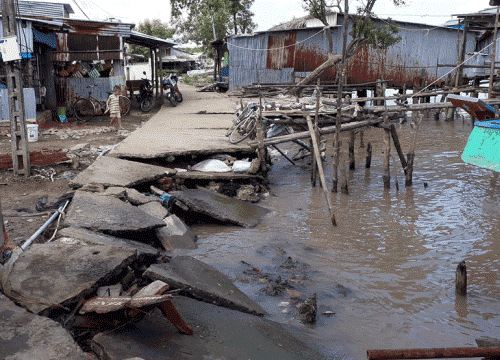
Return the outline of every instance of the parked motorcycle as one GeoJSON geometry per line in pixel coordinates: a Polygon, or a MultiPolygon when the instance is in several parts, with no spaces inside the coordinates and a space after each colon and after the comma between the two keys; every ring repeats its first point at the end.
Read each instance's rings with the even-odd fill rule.
{"type": "MultiPolygon", "coordinates": [[[[141,110],[146,113],[150,111],[153,108],[154,104],[153,87],[151,81],[146,78],[142,78],[143,81],[140,86],[139,90],[140,90],[138,95],[136,95],[136,99],[140,106],[141,110]]],[[[144,76],[147,73],[143,72],[144,76]]]]}
{"type": "MultiPolygon", "coordinates": [[[[183,97],[178,87],[178,75],[174,73],[171,73],[163,82],[164,86],[164,90],[168,90],[172,93],[176,103],[179,103],[183,101],[183,97]]],[[[173,104],[171,105],[175,106],[178,104],[174,105],[173,104]]],[[[167,94],[167,99],[168,97],[168,92],[167,94]]]]}

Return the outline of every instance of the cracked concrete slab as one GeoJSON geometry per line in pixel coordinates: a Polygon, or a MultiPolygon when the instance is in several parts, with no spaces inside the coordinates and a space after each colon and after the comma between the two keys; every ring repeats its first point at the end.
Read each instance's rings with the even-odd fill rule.
{"type": "Polygon", "coordinates": [[[113,197],[107,196],[100,196],[92,193],[81,191],[77,191],[74,196],[65,219],[65,224],[72,226],[85,228],[97,231],[116,234],[134,232],[138,233],[164,226],[166,225],[160,220],[140,210],[136,207],[113,197]]]}
{"type": "Polygon", "coordinates": [[[172,302],[187,324],[194,329],[194,334],[190,336],[180,334],[175,327],[156,310],[149,316],[138,322],[111,332],[101,333],[95,336],[92,341],[92,349],[102,357],[111,360],[119,360],[130,357],[138,357],[150,360],[177,359],[227,359],[237,360],[242,359],[263,360],[276,359],[299,360],[323,360],[327,358],[306,345],[307,340],[304,336],[299,340],[293,336],[280,324],[258,317],[200,302],[184,297],[175,297],[172,302]]]}
{"type": "Polygon", "coordinates": [[[61,229],[58,233],[59,237],[81,240],[86,243],[118,247],[121,248],[137,250],[139,254],[156,255],[160,253],[160,250],[152,246],[139,241],[130,240],[99,233],[83,228],[70,226],[70,227],[61,229]]]}
{"type": "Polygon", "coordinates": [[[153,181],[165,175],[173,175],[177,172],[172,169],[120,159],[108,156],[101,156],[92,164],[86,169],[80,173],[69,183],[72,188],[79,188],[90,183],[101,184],[106,187],[114,186],[127,187],[132,187],[147,182],[153,181]]]}
{"type": "Polygon", "coordinates": [[[6,295],[22,305],[33,313],[39,314],[47,310],[58,308],[68,302],[72,302],[79,297],[87,295],[97,288],[97,284],[115,275],[134,261],[137,257],[137,251],[130,249],[126,249],[108,246],[96,245],[91,246],[66,244],[55,242],[54,243],[38,244],[33,245],[21,254],[14,264],[3,289],[6,295]]]}
{"type": "Polygon", "coordinates": [[[0,293],[0,359],[9,360],[29,360],[38,359],[65,360],[69,359],[80,360],[89,359],[75,342],[68,332],[58,323],[48,318],[32,314],[20,307],[0,293]]]}
{"type": "Polygon", "coordinates": [[[233,284],[229,278],[212,267],[194,258],[187,256],[177,256],[170,259],[170,262],[151,265],[144,275],[153,280],[161,280],[176,289],[182,289],[182,293],[195,298],[199,300],[236,310],[256,315],[262,315],[266,313],[261,307],[242,292],[233,284]]]}
{"type": "Polygon", "coordinates": [[[169,193],[177,199],[189,207],[192,211],[202,213],[220,221],[234,224],[246,227],[253,227],[259,224],[262,220],[271,211],[257,205],[236,199],[211,191],[204,189],[189,189],[182,191],[173,191],[169,193]]]}

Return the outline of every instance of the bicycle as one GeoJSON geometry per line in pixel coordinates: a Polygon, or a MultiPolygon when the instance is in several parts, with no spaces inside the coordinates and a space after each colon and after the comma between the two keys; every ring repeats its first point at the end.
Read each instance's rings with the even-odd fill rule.
{"type": "MultiPolygon", "coordinates": [[[[106,106],[106,101],[101,101],[94,97],[89,90],[89,95],[85,98],[81,97],[73,103],[73,112],[78,120],[86,122],[92,119],[96,115],[101,115],[105,114],[108,110],[106,106]]],[[[130,99],[124,96],[119,95],[119,100],[122,117],[126,115],[130,112],[130,99]]],[[[89,85],[88,88],[92,88],[98,85],[89,85]]]]}
{"type": "Polygon", "coordinates": [[[225,136],[228,137],[231,144],[236,144],[241,142],[249,137],[255,136],[255,130],[257,122],[257,114],[255,113],[259,106],[254,104],[247,106],[237,118],[233,121],[233,125],[229,128],[225,136]]]}

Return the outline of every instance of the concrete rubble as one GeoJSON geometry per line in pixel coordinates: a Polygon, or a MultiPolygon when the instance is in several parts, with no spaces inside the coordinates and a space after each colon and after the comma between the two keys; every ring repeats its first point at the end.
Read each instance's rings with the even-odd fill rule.
{"type": "Polygon", "coordinates": [[[270,211],[262,207],[246,202],[203,189],[189,189],[182,191],[176,191],[170,192],[174,197],[189,207],[194,212],[198,212],[213,218],[222,222],[226,222],[246,227],[253,227],[259,224],[262,220],[270,211]]]}
{"type": "Polygon", "coordinates": [[[58,323],[48,318],[33,314],[20,307],[0,293],[0,358],[8,360],[28,360],[39,359],[42,353],[44,359],[59,360],[66,360],[68,359],[79,360],[89,359],[66,330],[58,323]]]}
{"type": "Polygon", "coordinates": [[[101,156],[91,165],[87,169],[83,171],[74,179],[69,184],[74,188],[78,188],[90,183],[102,184],[106,187],[112,186],[133,187],[142,183],[153,181],[163,176],[175,174],[175,170],[152,165],[145,164],[106,156],[101,156]]]}
{"type": "Polygon", "coordinates": [[[97,284],[120,272],[137,258],[136,250],[97,245],[78,245],[59,243],[35,244],[21,254],[13,266],[7,280],[3,285],[3,292],[8,296],[12,297],[30,311],[36,314],[68,306],[79,298],[92,292],[93,287],[97,288],[97,284]]]}
{"type": "Polygon", "coordinates": [[[67,225],[85,228],[107,233],[116,234],[130,232],[143,232],[157,228],[165,225],[162,221],[140,210],[136,207],[131,205],[111,196],[107,197],[96,195],[92,193],[81,191],[77,191],[69,208],[65,221],[67,225]]]}
{"type": "Polygon", "coordinates": [[[175,256],[167,263],[154,264],[146,270],[145,276],[153,280],[160,280],[168,284],[172,289],[181,289],[181,293],[199,300],[236,310],[256,315],[262,315],[266,314],[265,310],[245,295],[224,275],[215,269],[196,259],[188,256],[175,256]]]}

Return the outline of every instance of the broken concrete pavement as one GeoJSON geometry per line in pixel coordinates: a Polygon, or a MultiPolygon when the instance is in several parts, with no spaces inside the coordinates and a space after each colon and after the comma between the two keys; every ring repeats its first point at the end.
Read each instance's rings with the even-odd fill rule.
{"type": "Polygon", "coordinates": [[[182,293],[202,301],[205,301],[222,306],[256,315],[262,315],[266,313],[262,308],[234,286],[230,279],[212,267],[200,261],[188,256],[178,256],[173,258],[167,263],[154,264],[145,272],[145,276],[153,280],[160,280],[166,283],[173,289],[181,289],[182,293]]]}
{"type": "Polygon", "coordinates": [[[0,359],[23,360],[41,359],[43,353],[43,359],[60,360],[66,360],[68,359],[79,360],[89,359],[75,342],[68,332],[58,323],[50,319],[41,316],[35,315],[16,305],[6,297],[0,293],[0,359]]]}
{"type": "Polygon", "coordinates": [[[174,191],[170,193],[179,201],[188,206],[192,211],[201,213],[223,222],[227,222],[246,227],[253,227],[259,224],[262,220],[271,211],[260,206],[219,194],[215,192],[203,189],[187,189],[183,191],[174,191]]]}
{"type": "Polygon", "coordinates": [[[65,219],[65,223],[72,226],[81,227],[103,232],[110,233],[142,232],[155,229],[166,225],[161,220],[151,216],[131,205],[111,196],[100,196],[92,193],[81,191],[77,191],[74,196],[65,219]]]}
{"type": "Polygon", "coordinates": [[[94,245],[89,246],[58,243],[32,245],[29,249],[21,254],[13,266],[4,285],[3,292],[8,296],[12,298],[34,313],[38,314],[47,310],[59,308],[76,299],[90,293],[96,289],[98,284],[120,272],[137,258],[137,251],[130,249],[126,249],[108,246],[94,245]]]}
{"type": "Polygon", "coordinates": [[[132,187],[146,182],[153,181],[163,176],[175,174],[175,170],[152,165],[105,156],[101,156],[85,170],[80,173],[77,177],[70,182],[70,186],[74,188],[79,188],[87,184],[92,183],[101,184],[105,187],[113,186],[132,187]]]}

